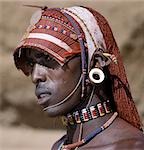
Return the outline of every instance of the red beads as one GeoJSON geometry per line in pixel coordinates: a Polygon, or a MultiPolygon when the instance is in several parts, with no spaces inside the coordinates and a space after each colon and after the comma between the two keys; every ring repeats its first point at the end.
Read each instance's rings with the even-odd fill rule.
{"type": "Polygon", "coordinates": [[[98,104],[97,105],[97,106],[99,113],[100,116],[104,116],[105,115],[105,111],[101,103],[100,103],[98,104]]]}
{"type": "Polygon", "coordinates": [[[110,113],[111,111],[110,106],[109,108],[110,104],[109,100],[107,100],[107,101],[103,103],[104,108],[106,113],[110,113]]]}
{"type": "Polygon", "coordinates": [[[94,119],[98,117],[98,114],[95,107],[93,106],[91,106],[90,109],[90,111],[92,119],[94,119]]]}
{"type": "Polygon", "coordinates": [[[90,120],[95,119],[99,117],[101,117],[112,112],[111,105],[110,107],[110,102],[108,99],[107,101],[101,102],[95,105],[95,106],[93,105],[88,108],[82,108],[84,109],[71,113],[73,114],[68,114],[67,116],[69,124],[72,125],[75,123],[79,124],[82,123],[86,122],[90,120]]]}
{"type": "Polygon", "coordinates": [[[82,114],[84,122],[88,121],[89,119],[89,115],[86,109],[82,109],[82,114]]]}

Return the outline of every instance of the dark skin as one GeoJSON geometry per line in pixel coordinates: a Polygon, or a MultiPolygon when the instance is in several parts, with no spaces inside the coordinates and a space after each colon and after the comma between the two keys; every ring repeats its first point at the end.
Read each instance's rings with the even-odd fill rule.
{"type": "MultiPolygon", "coordinates": [[[[36,86],[36,95],[38,98],[38,102],[43,108],[51,106],[54,106],[47,109],[46,112],[49,116],[58,116],[65,115],[73,110],[77,109],[81,107],[86,107],[88,101],[88,97],[83,103],[80,99],[81,91],[81,86],[79,86],[75,93],[64,103],[56,107],[55,108],[55,104],[61,101],[73,90],[75,86],[78,82],[81,75],[81,64],[80,57],[75,57],[63,66],[62,66],[55,60],[47,58],[51,56],[44,57],[43,53],[33,50],[26,52],[26,54],[28,63],[31,68],[31,75],[32,81],[36,86]]],[[[85,145],[78,148],[80,150],[123,150],[144,150],[144,136],[142,132],[125,121],[121,118],[117,117],[113,123],[104,131],[98,135],[85,145]]],[[[84,137],[92,131],[106,122],[113,114],[108,114],[103,117],[92,120],[83,124],[83,130],[82,137],[84,137]]],[[[105,80],[100,87],[99,85],[95,90],[95,94],[90,104],[91,105],[95,104],[101,100],[97,98],[99,96],[105,99],[110,99],[110,94],[107,93],[107,83],[105,80]]],[[[71,126],[67,127],[67,131],[68,137],[67,139],[69,143],[78,142],[79,131],[80,125],[76,125],[73,129],[71,126]]],[[[57,150],[59,146],[64,139],[63,137],[53,145],[52,150],[57,150]]]]}
{"type": "Polygon", "coordinates": [[[52,106],[52,107],[47,109],[47,111],[48,115],[53,117],[56,116],[60,116],[65,114],[69,111],[73,109],[78,104],[80,99],[81,87],[79,86],[74,95],[71,96],[72,101],[67,101],[61,105],[57,107],[53,107],[53,104],[54,105],[58,103],[66,97],[75,87],[80,78],[80,66],[77,66],[77,64],[80,60],[80,57],[75,58],[74,57],[72,62],[76,62],[67,64],[69,65],[65,64],[62,68],[54,59],[52,59],[48,54],[46,58],[42,53],[35,51],[27,51],[27,61],[29,65],[30,67],[31,65],[31,73],[32,81],[36,86],[36,88],[35,93],[38,99],[37,101],[42,107],[43,108],[50,106],[52,106]],[[69,76],[71,76],[72,81],[69,81],[69,76]],[[67,90],[64,89],[68,86],[67,90]],[[76,75],[79,74],[78,76],[76,75]]]}

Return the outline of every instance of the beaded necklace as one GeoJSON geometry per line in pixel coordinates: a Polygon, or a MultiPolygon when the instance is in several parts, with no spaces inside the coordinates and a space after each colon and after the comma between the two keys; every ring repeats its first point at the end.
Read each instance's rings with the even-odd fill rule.
{"type": "Polygon", "coordinates": [[[78,110],[74,112],[66,114],[68,115],[62,118],[64,123],[64,124],[75,125],[73,124],[78,124],[82,123],[87,122],[90,120],[105,116],[105,115],[110,113],[113,112],[111,107],[110,102],[109,100],[106,101],[97,103],[96,105],[93,105],[89,107],[87,106],[88,107],[81,109],[83,110],[78,110]]]}
{"type": "Polygon", "coordinates": [[[115,111],[114,113],[108,121],[98,128],[97,128],[84,138],[80,141],[78,142],[72,143],[74,144],[62,145],[64,144],[60,145],[59,150],[69,150],[74,149],[83,145],[84,145],[94,138],[96,136],[99,134],[111,125],[118,115],[117,111],[116,113],[115,111]]]}

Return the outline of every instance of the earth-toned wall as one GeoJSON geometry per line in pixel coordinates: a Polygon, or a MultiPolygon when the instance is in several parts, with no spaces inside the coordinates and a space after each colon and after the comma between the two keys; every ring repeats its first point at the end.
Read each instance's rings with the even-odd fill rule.
{"type": "Polygon", "coordinates": [[[144,64],[144,13],[144,2],[131,2],[127,1],[117,2],[112,1],[98,2],[94,0],[85,1],[65,0],[57,0],[51,1],[53,0],[45,2],[38,2],[36,3],[28,1],[20,2],[0,2],[0,18],[0,82],[0,124],[9,126],[11,125],[15,126],[24,125],[33,127],[38,128],[61,128],[62,126],[59,118],[53,119],[49,118],[44,114],[36,103],[34,93],[34,87],[31,83],[30,78],[27,79],[21,72],[17,71],[13,63],[13,59],[12,54],[14,49],[18,43],[29,23],[30,18],[32,13],[38,9],[34,8],[23,7],[22,4],[27,4],[46,5],[49,7],[60,7],[76,5],[78,4],[88,6],[96,9],[100,12],[106,17],[110,24],[117,42],[121,50],[127,73],[133,95],[135,101],[138,109],[142,118],[144,123],[144,91],[144,72],[143,68],[144,64]]]}

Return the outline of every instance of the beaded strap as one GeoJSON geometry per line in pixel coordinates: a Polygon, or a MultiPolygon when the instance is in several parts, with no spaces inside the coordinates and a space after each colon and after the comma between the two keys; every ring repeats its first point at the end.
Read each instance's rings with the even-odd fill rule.
{"type": "Polygon", "coordinates": [[[75,29],[71,26],[68,26],[65,22],[53,17],[48,16],[44,15],[43,14],[42,19],[44,19],[49,20],[57,23],[63,26],[64,26],[70,30],[74,33],[77,33],[73,30],[75,29]]]}
{"type": "Polygon", "coordinates": [[[86,84],[85,82],[87,77],[87,68],[88,70],[87,66],[88,68],[86,61],[87,60],[86,55],[86,50],[84,41],[83,36],[84,35],[80,32],[79,27],[77,23],[75,21],[70,15],[66,13],[61,10],[60,10],[65,16],[73,26],[74,30],[76,33],[77,34],[80,45],[81,51],[81,55],[82,69],[82,73],[83,77],[82,82],[82,92],[81,97],[82,99],[85,95],[86,89],[85,83],[86,84]]]}

